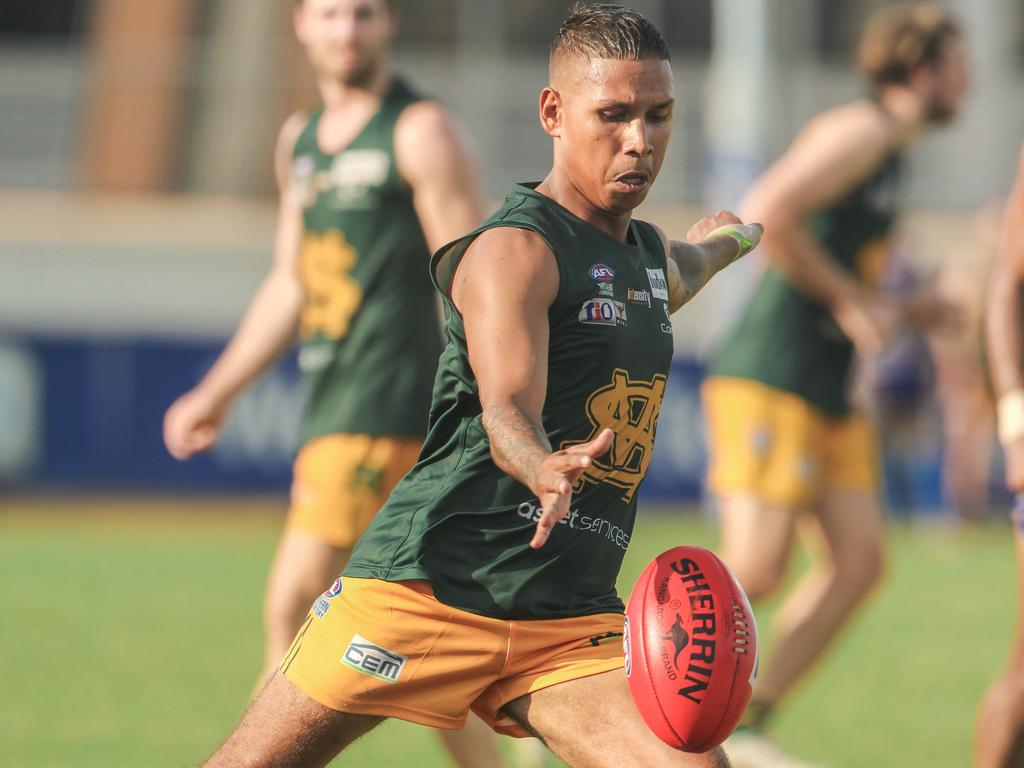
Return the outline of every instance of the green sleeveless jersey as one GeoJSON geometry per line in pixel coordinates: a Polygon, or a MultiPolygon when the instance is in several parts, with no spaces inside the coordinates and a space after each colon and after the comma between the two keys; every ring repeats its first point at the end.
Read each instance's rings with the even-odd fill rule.
{"type": "Polygon", "coordinates": [[[395,80],[382,100],[380,109],[346,147],[333,155],[321,151],[316,135],[322,112],[314,113],[296,142],[292,165],[293,181],[304,201],[304,229],[299,268],[306,295],[299,324],[302,346],[299,358],[307,396],[301,437],[303,443],[319,435],[341,433],[418,437],[425,435],[432,381],[441,347],[440,327],[433,290],[427,277],[429,251],[413,205],[411,191],[397,171],[393,143],[395,125],[403,109],[420,98],[399,80],[395,80]]]}
{"type": "MultiPolygon", "coordinates": [[[[778,269],[768,267],[740,321],[711,360],[710,374],[750,379],[799,396],[826,413],[840,417],[848,413],[847,380],[853,356],[853,347],[826,307],[799,291],[778,269]]],[[[887,240],[895,220],[901,157],[890,155],[873,175],[835,204],[813,217],[809,226],[831,258],[866,283],[878,283],[887,253],[887,240]]]]}
{"type": "Polygon", "coordinates": [[[626,243],[621,243],[527,186],[520,185],[507,197],[503,206],[476,231],[437,252],[432,263],[434,278],[444,298],[447,340],[435,381],[428,436],[419,462],[396,488],[355,548],[345,575],[390,580],[427,579],[441,602],[478,614],[504,619],[557,618],[623,610],[614,585],[634,524],[638,488],[648,468],[672,354],[665,249],[653,226],[632,221],[626,243]],[[497,226],[528,229],[542,236],[555,255],[560,281],[557,297],[548,312],[550,330],[547,391],[541,421],[552,446],[557,450],[592,439],[606,426],[615,431],[614,446],[589,467],[574,489],[570,512],[539,551],[528,547],[541,513],[538,501],[528,488],[496,468],[482,422],[476,381],[469,364],[463,321],[450,299],[449,284],[460,259],[478,233],[497,226]]]}

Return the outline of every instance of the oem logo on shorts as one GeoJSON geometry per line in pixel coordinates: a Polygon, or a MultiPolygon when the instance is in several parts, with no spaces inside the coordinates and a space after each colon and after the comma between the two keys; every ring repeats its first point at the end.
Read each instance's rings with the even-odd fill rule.
{"type": "Polygon", "coordinates": [[[382,680],[390,684],[396,683],[407,660],[407,656],[385,649],[368,641],[360,635],[355,635],[342,656],[341,662],[359,672],[382,680]]]}
{"type": "Polygon", "coordinates": [[[610,267],[602,263],[598,263],[591,266],[589,273],[590,278],[596,281],[607,283],[614,279],[615,271],[610,267]]]}

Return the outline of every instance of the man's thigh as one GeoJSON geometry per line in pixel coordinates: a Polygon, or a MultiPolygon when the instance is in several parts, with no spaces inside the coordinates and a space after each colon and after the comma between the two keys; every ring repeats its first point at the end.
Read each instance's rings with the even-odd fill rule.
{"type": "Polygon", "coordinates": [[[295,462],[291,504],[286,525],[289,530],[296,530],[311,535],[336,548],[350,550],[366,529],[399,480],[413,465],[418,457],[421,441],[408,438],[375,436],[355,434],[330,434],[315,438],[301,448],[295,462]]]}
{"type": "Polygon", "coordinates": [[[646,768],[653,765],[695,768],[727,768],[728,762],[720,750],[700,755],[689,754],[673,749],[658,739],[646,725],[633,702],[625,675],[620,669],[551,686],[513,700],[503,707],[504,712],[544,740],[551,750],[569,766],[583,768],[646,768]]]}
{"type": "Polygon", "coordinates": [[[338,712],[317,703],[277,672],[271,678],[230,736],[204,765],[208,768],[264,768],[314,768],[327,765],[341,750],[381,722],[384,718],[338,712]]]}
{"type": "Polygon", "coordinates": [[[710,377],[702,387],[702,398],[707,426],[710,459],[708,477],[709,490],[718,497],[752,497],[764,504],[787,509],[806,508],[814,503],[823,486],[824,452],[828,421],[821,412],[797,395],[768,387],[755,381],[725,377],[710,377]]]}

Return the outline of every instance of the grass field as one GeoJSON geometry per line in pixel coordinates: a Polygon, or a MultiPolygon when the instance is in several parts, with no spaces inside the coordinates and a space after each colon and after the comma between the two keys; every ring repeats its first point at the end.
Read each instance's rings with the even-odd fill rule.
{"type": "MultiPolygon", "coordinates": [[[[193,765],[207,754],[237,719],[261,660],[260,607],[264,576],[280,525],[279,506],[268,503],[179,504],[120,501],[116,505],[93,503],[62,505],[4,503],[0,512],[0,765],[29,768],[193,765]]],[[[798,692],[778,722],[779,739],[804,756],[830,766],[962,767],[968,764],[974,707],[985,685],[1003,663],[1013,622],[1013,558],[1008,526],[966,531],[923,527],[893,530],[889,582],[837,648],[834,657],[798,692]]],[[[395,722],[383,725],[347,752],[344,765],[359,768],[387,766],[425,768],[447,765],[434,737],[423,728],[395,722]]],[[[714,534],[695,516],[649,514],[640,521],[621,579],[624,594],[650,556],[677,543],[711,544],[714,534]]],[[[770,609],[759,613],[763,634],[768,634],[770,609]]]]}

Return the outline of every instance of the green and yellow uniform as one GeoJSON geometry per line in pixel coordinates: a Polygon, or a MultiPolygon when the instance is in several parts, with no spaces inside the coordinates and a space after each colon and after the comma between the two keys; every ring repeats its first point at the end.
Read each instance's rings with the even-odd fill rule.
{"type": "MultiPolygon", "coordinates": [[[[768,267],[740,321],[712,359],[704,392],[712,454],[710,486],[717,494],[750,493],[785,505],[811,504],[824,487],[875,490],[876,464],[871,431],[859,416],[851,414],[846,388],[855,350],[826,307],[800,291],[777,269],[768,267]]],[[[808,225],[831,258],[865,283],[875,285],[879,281],[887,253],[887,242],[895,221],[901,158],[893,153],[869,177],[832,206],[814,216],[808,225]]]]}
{"type": "Polygon", "coordinates": [[[291,680],[322,703],[349,711],[398,716],[431,725],[457,728],[469,705],[503,732],[522,734],[497,712],[505,702],[539,688],[622,666],[620,641],[606,642],[621,633],[623,606],[614,585],[634,525],[638,490],[651,460],[657,422],[672,355],[665,248],[653,226],[632,221],[626,244],[589,225],[529,186],[519,186],[478,230],[441,250],[433,259],[434,279],[444,298],[447,342],[435,380],[429,430],[420,461],[401,481],[358,544],[339,584],[340,594],[313,615],[282,667],[291,680]],[[547,314],[550,326],[547,391],[541,420],[551,445],[557,449],[590,440],[606,427],[615,432],[614,446],[590,466],[575,487],[569,514],[539,550],[529,548],[540,512],[538,500],[528,488],[501,471],[492,460],[475,378],[469,363],[463,320],[450,298],[450,282],[462,256],[479,233],[495,227],[523,228],[538,233],[552,249],[559,273],[559,291],[547,314]],[[372,675],[321,661],[359,637],[354,658],[369,648],[403,668],[397,679],[371,683],[372,675]]]}
{"type": "Polygon", "coordinates": [[[314,112],[296,142],[292,162],[292,183],[303,203],[304,228],[299,267],[305,295],[300,322],[300,362],[307,398],[302,422],[301,449],[296,465],[292,522],[342,546],[351,546],[399,477],[413,464],[425,431],[431,388],[441,344],[434,294],[427,275],[429,252],[414,206],[411,191],[395,167],[394,130],[402,110],[421,98],[397,78],[383,96],[379,110],[349,144],[333,155],[322,151],[317,136],[322,111],[314,112]]]}

